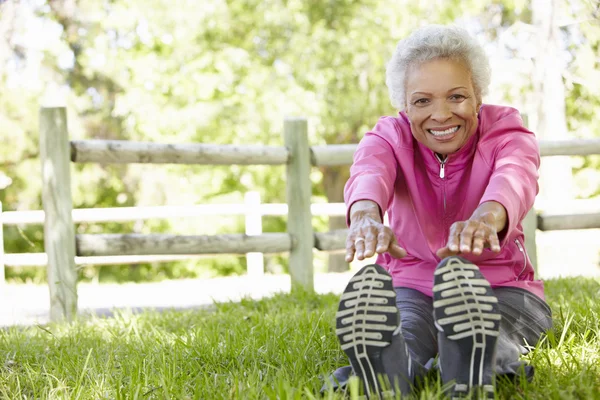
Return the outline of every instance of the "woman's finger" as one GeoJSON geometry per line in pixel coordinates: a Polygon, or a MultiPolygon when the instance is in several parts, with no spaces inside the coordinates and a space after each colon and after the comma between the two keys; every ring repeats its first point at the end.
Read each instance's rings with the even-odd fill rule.
{"type": "Polygon", "coordinates": [[[484,246],[486,241],[489,236],[490,235],[486,235],[486,230],[483,228],[478,228],[473,235],[473,239],[472,252],[476,255],[480,255],[483,251],[484,246]]]}
{"type": "Polygon", "coordinates": [[[345,261],[349,263],[353,261],[355,253],[354,245],[353,244],[351,248],[348,248],[347,246],[346,250],[345,261]]]}
{"type": "Polygon", "coordinates": [[[355,235],[351,233],[349,233],[346,239],[346,249],[345,262],[349,262],[353,261],[355,253],[355,249],[354,242],[355,235]]]}
{"type": "Polygon", "coordinates": [[[450,250],[448,246],[445,246],[437,251],[436,254],[440,259],[444,259],[444,258],[456,255],[460,252],[456,251],[454,251],[450,250]]]}
{"type": "Polygon", "coordinates": [[[387,229],[383,229],[378,233],[377,240],[376,252],[380,254],[386,252],[388,249],[390,245],[392,237],[391,231],[387,229]]]}
{"type": "Polygon", "coordinates": [[[405,257],[407,254],[406,250],[400,246],[400,245],[395,242],[388,247],[388,253],[394,258],[399,259],[405,257]]]}
{"type": "Polygon", "coordinates": [[[390,238],[388,249],[388,253],[393,257],[397,259],[403,258],[407,255],[407,251],[402,247],[399,244],[397,239],[395,235],[392,230],[388,228],[391,237],[390,238]]]}
{"type": "Polygon", "coordinates": [[[488,242],[490,245],[491,250],[495,252],[500,252],[501,249],[499,239],[497,234],[495,231],[488,235],[488,242]]]}
{"type": "Polygon", "coordinates": [[[464,224],[463,222],[457,222],[451,225],[448,240],[446,246],[450,252],[458,252],[459,250],[460,239],[459,235],[462,231],[464,224]]]}
{"type": "Polygon", "coordinates": [[[365,244],[364,257],[367,258],[371,257],[375,254],[375,250],[377,243],[377,237],[373,232],[374,229],[369,229],[365,236],[364,235],[365,239],[364,246],[365,244]]]}
{"type": "Polygon", "coordinates": [[[464,227],[462,231],[459,236],[460,236],[460,244],[459,251],[462,253],[468,253],[472,251],[473,245],[473,236],[476,229],[477,225],[469,222],[464,227]]]}
{"type": "Polygon", "coordinates": [[[365,242],[365,238],[361,236],[357,236],[354,240],[354,245],[356,253],[355,254],[357,259],[361,261],[364,260],[365,242]]]}

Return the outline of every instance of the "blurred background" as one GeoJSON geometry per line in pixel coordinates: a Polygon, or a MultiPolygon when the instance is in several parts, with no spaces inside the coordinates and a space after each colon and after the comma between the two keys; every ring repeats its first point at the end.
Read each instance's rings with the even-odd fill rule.
{"type": "MultiPolygon", "coordinates": [[[[263,144],[282,145],[284,116],[308,117],[310,145],[357,143],[382,115],[397,114],[388,101],[384,68],[398,41],[419,26],[432,23],[462,25],[478,38],[490,56],[493,72],[492,90],[484,102],[514,106],[527,116],[528,124],[541,140],[600,137],[600,3],[596,0],[199,0],[0,0],[0,199],[4,212],[42,209],[38,125],[39,107],[46,105],[66,105],[71,139],[115,139],[169,143],[263,144]]],[[[73,208],[89,208],[243,203],[247,192],[258,192],[261,203],[285,203],[285,167],[112,165],[78,164],[71,167],[73,208]]],[[[537,210],[567,214],[600,209],[600,156],[544,158],[537,210]]],[[[247,257],[221,256],[119,265],[82,265],[79,269],[80,282],[100,283],[153,282],[171,279],[245,275],[247,257]]],[[[600,233],[593,230],[540,232],[537,237],[539,274],[542,278],[564,275],[599,275],[600,233]]],[[[143,219],[131,222],[77,223],[75,233],[172,233],[191,234],[244,233],[245,216],[214,215],[195,218],[143,219]]],[[[313,168],[313,203],[340,203],[349,167],[313,168]]],[[[5,253],[43,253],[42,224],[3,225],[5,253]]],[[[45,268],[6,266],[7,282],[46,284],[45,268]]],[[[335,272],[349,269],[341,255],[316,253],[316,272],[335,272]]],[[[345,228],[344,217],[314,216],[315,231],[345,228]]],[[[287,271],[287,255],[273,255],[264,257],[266,273],[281,273],[287,271]]],[[[286,221],[283,216],[263,216],[263,232],[284,232],[286,221]]]]}

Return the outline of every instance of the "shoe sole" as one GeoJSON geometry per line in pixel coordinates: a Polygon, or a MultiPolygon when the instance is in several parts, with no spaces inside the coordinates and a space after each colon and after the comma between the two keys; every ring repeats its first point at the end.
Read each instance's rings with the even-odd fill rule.
{"type": "Polygon", "coordinates": [[[365,266],[352,277],[342,295],[336,317],[336,332],[342,348],[349,358],[354,370],[363,381],[367,397],[382,393],[379,378],[387,376],[381,358],[381,353],[384,348],[390,345],[395,331],[399,329],[400,321],[392,279],[386,270],[376,264],[365,266]]]}
{"type": "Polygon", "coordinates": [[[466,394],[473,388],[483,389],[488,398],[494,398],[494,391],[493,382],[489,382],[489,378],[485,379],[484,371],[491,371],[495,347],[498,335],[501,316],[498,309],[498,302],[489,283],[484,277],[477,266],[460,257],[450,257],[436,269],[434,276],[433,298],[435,321],[438,328],[444,332],[446,338],[456,342],[463,355],[468,355],[469,370],[457,371],[453,391],[454,395],[466,394]]]}

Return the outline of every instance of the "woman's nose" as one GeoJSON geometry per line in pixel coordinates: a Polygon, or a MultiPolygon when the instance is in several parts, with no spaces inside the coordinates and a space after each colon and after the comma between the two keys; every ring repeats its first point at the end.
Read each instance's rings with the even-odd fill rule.
{"type": "Polygon", "coordinates": [[[452,113],[448,107],[444,104],[436,107],[433,111],[431,118],[437,122],[441,123],[445,122],[451,118],[452,117],[452,113]]]}

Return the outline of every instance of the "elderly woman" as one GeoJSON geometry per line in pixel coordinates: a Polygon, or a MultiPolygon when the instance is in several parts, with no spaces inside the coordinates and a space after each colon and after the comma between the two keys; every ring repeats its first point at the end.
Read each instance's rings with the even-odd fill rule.
{"type": "MultiPolygon", "coordinates": [[[[552,325],[551,311],[544,300],[543,282],[534,279],[534,272],[525,250],[522,221],[532,206],[538,190],[539,149],[534,134],[524,127],[518,111],[512,108],[481,103],[490,82],[489,63],[483,50],[464,30],[454,27],[429,26],[418,30],[399,43],[387,69],[387,84],[393,106],[401,110],[397,117],[384,117],[360,140],[345,190],[349,230],[346,261],[361,260],[377,254],[377,264],[364,266],[350,281],[341,299],[336,319],[336,331],[342,348],[350,359],[352,370],[363,382],[366,396],[380,394],[391,386],[405,394],[410,392],[415,379],[429,370],[436,356],[443,383],[449,385],[452,397],[461,397],[474,389],[493,399],[495,376],[523,374],[531,378],[533,370],[518,360],[552,325]],[[383,225],[383,216],[387,212],[390,227],[383,225]]],[[[347,380],[350,367],[337,370],[334,377],[340,382],[347,380]]]]}

